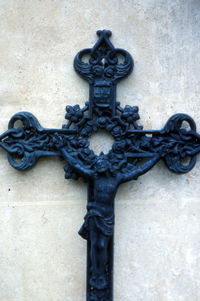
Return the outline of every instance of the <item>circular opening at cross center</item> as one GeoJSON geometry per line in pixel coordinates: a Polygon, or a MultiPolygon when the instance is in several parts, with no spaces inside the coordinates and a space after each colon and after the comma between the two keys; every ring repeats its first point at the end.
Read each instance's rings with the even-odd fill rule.
{"type": "Polygon", "coordinates": [[[114,140],[110,133],[109,133],[104,130],[98,130],[98,132],[94,133],[89,139],[90,145],[90,149],[92,149],[96,155],[98,155],[102,152],[105,154],[107,154],[111,149],[114,142],[114,140]]]}

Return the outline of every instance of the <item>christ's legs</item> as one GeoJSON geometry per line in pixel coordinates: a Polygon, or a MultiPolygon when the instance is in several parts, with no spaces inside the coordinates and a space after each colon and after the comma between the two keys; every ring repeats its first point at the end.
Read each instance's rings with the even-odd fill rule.
{"type": "Polygon", "coordinates": [[[96,226],[93,220],[91,218],[89,222],[90,226],[90,240],[91,246],[90,255],[92,270],[92,274],[97,274],[98,272],[98,258],[97,254],[98,242],[98,235],[96,230],[96,226]]]}
{"type": "Polygon", "coordinates": [[[110,237],[102,234],[100,234],[98,238],[98,270],[101,275],[105,274],[106,270],[106,266],[108,262],[108,244],[110,240],[110,237]]]}
{"type": "Polygon", "coordinates": [[[106,266],[108,262],[108,244],[110,240],[110,237],[98,233],[98,229],[96,228],[95,230],[95,223],[91,219],[90,224],[92,229],[90,231],[90,241],[91,247],[90,252],[91,268],[91,272],[90,285],[96,288],[101,289],[105,288],[107,285],[106,266]]]}

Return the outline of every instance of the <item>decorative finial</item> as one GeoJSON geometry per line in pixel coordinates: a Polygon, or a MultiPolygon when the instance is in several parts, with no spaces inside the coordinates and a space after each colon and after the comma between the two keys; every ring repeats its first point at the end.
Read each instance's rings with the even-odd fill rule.
{"type": "Polygon", "coordinates": [[[93,48],[87,48],[80,51],[76,56],[74,60],[74,67],[77,73],[82,77],[89,82],[90,86],[90,100],[89,98],[90,106],[90,114],[95,113],[96,110],[105,112],[107,110],[107,114],[112,116],[115,114],[116,102],[116,86],[117,82],[127,76],[132,72],[134,64],[131,56],[126,50],[114,47],[109,38],[112,34],[110,30],[104,30],[98,30],[97,34],[99,38],[93,48]],[[88,64],[81,59],[85,56],[89,56],[88,64]],[[123,62],[119,62],[119,56],[123,58],[123,62]]]}

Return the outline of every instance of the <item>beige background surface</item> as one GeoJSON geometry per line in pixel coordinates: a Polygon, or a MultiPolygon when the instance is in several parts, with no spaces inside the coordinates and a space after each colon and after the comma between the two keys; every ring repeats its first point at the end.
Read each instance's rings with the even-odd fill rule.
{"type": "MultiPolygon", "coordinates": [[[[60,0],[0,0],[0,26],[1,30],[0,51],[0,132],[6,131],[8,121],[13,114],[19,111],[31,111],[45,127],[60,127],[64,121],[65,108],[67,104],[84,104],[88,96],[88,85],[76,75],[72,65],[74,56],[80,49],[93,46],[96,39],[95,30],[106,28],[113,31],[112,41],[116,47],[126,48],[133,56],[135,60],[134,73],[118,86],[118,100],[123,104],[138,105],[140,109],[141,123],[147,129],[160,129],[171,115],[179,112],[188,113],[195,119],[200,132],[200,2],[196,0],[148,0],[144,1],[118,0],[80,0],[76,1],[60,0]]],[[[65,181],[62,163],[59,159],[42,159],[32,171],[18,172],[9,166],[5,153],[1,150],[0,160],[0,301],[83,301],[85,296],[85,275],[86,243],[76,235],[85,213],[86,195],[86,187],[82,182],[65,181]]],[[[170,173],[161,162],[151,171],[136,182],[131,182],[121,187],[116,198],[115,278],[115,301],[200,301],[200,202],[199,197],[200,159],[194,169],[188,174],[179,176],[170,173]]]]}

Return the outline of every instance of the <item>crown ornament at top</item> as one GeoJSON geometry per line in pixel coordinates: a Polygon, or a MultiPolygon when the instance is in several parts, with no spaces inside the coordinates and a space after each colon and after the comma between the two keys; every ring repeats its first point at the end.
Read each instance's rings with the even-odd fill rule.
{"type": "Polygon", "coordinates": [[[130,74],[133,68],[133,60],[130,54],[126,50],[118,48],[114,48],[114,47],[109,39],[112,33],[108,30],[99,30],[96,34],[100,37],[93,48],[87,48],[80,51],[76,56],[74,62],[74,66],[77,73],[78,73],[86,80],[90,83],[94,83],[96,81],[101,78],[108,81],[111,81],[116,84],[119,80],[125,77],[130,74]],[[90,55],[89,62],[90,63],[86,63],[82,61],[83,56],[87,56],[85,55],[90,55]],[[123,63],[119,63],[118,55],[121,55],[124,59],[123,63]]]}
{"type": "Polygon", "coordinates": [[[109,39],[111,35],[111,31],[107,30],[99,30],[96,34],[100,37],[93,48],[87,48],[80,51],[76,56],[74,60],[74,67],[77,73],[83,78],[89,82],[90,86],[89,100],[90,106],[90,114],[95,113],[96,110],[100,111],[102,110],[109,115],[114,115],[116,106],[116,86],[117,82],[127,76],[132,72],[134,64],[131,56],[126,50],[114,47],[109,39]],[[89,58],[87,63],[82,59],[86,56],[89,58]],[[122,62],[118,59],[122,57],[122,62]]]}

